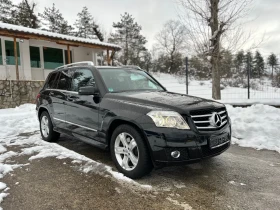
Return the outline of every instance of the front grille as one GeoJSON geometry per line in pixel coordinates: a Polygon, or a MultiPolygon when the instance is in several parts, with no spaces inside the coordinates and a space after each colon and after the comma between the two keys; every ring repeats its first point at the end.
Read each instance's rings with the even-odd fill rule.
{"type": "Polygon", "coordinates": [[[191,113],[191,117],[196,127],[199,131],[214,131],[219,130],[224,127],[227,123],[228,121],[227,112],[225,108],[221,108],[217,109],[199,110],[189,112],[191,113]],[[220,117],[221,122],[216,124],[210,119],[213,118],[213,113],[217,113],[220,117]]]}

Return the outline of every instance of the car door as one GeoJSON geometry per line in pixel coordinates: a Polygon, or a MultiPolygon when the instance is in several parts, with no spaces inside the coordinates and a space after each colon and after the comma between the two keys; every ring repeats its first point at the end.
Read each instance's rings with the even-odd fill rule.
{"type": "Polygon", "coordinates": [[[99,104],[94,101],[93,95],[79,95],[78,93],[80,87],[91,86],[95,86],[95,80],[91,69],[86,67],[79,67],[71,70],[72,78],[71,92],[69,92],[69,96],[67,97],[66,108],[66,117],[67,129],[73,133],[73,134],[77,134],[88,138],[95,139],[98,133],[99,123],[99,104]]]}
{"type": "Polygon", "coordinates": [[[49,93],[48,93],[50,97],[52,102],[51,103],[52,108],[51,108],[53,111],[52,116],[56,127],[63,129],[65,129],[66,124],[65,123],[65,104],[67,97],[67,93],[71,86],[71,79],[67,73],[67,69],[66,71],[60,71],[57,76],[57,80],[56,85],[54,85],[50,90],[49,88],[49,93]]]}

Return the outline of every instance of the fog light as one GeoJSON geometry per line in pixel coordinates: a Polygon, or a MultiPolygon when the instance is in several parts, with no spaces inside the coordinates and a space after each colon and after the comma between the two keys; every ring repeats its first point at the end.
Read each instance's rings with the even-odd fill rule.
{"type": "Polygon", "coordinates": [[[180,152],[178,151],[172,151],[171,154],[172,157],[175,158],[179,158],[180,156],[180,152]]]}

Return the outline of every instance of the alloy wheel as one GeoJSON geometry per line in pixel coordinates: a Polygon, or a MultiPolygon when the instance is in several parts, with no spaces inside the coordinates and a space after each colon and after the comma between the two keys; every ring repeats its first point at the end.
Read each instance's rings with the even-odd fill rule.
{"type": "Polygon", "coordinates": [[[129,171],[133,170],[137,165],[139,160],[139,153],[138,146],[134,138],[129,134],[125,132],[124,132],[122,133],[121,133],[117,136],[114,147],[115,155],[118,162],[121,167],[126,170],[129,171]]]}
{"type": "Polygon", "coordinates": [[[47,138],[49,135],[49,122],[47,116],[43,116],[41,120],[41,130],[44,137],[47,138]]]}

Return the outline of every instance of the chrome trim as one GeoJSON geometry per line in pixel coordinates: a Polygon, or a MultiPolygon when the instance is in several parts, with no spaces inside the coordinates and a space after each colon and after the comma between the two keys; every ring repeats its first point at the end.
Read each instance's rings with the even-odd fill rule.
{"type": "Polygon", "coordinates": [[[58,91],[62,92],[71,93],[78,94],[78,92],[74,91],[70,91],[58,89],[48,89],[48,88],[45,90],[54,91],[58,91]]]}
{"type": "Polygon", "coordinates": [[[225,110],[223,111],[218,112],[218,114],[222,114],[226,112],[225,110]]]}
{"type": "Polygon", "coordinates": [[[227,123],[227,120],[223,121],[223,123],[218,127],[209,126],[207,127],[201,127],[197,126],[197,129],[216,129],[221,127],[227,123]]]}
{"type": "Polygon", "coordinates": [[[194,123],[210,123],[210,121],[194,121],[194,123]]]}
{"type": "Polygon", "coordinates": [[[210,148],[213,149],[214,149],[222,146],[230,142],[230,140],[228,140],[228,141],[216,146],[210,148]]]}
{"type": "Polygon", "coordinates": [[[90,128],[85,126],[79,125],[68,121],[59,119],[57,118],[52,118],[54,119],[58,121],[59,121],[73,125],[75,125],[79,127],[84,128],[88,130],[90,130],[96,132],[98,131],[95,129],[90,128]]]}
{"type": "Polygon", "coordinates": [[[73,67],[77,66],[79,67],[83,65],[94,66],[94,63],[91,61],[81,61],[83,62],[78,62],[72,63],[65,65],[55,68],[55,70],[66,69],[68,67],[73,67]]]}
{"type": "Polygon", "coordinates": [[[224,115],[226,116],[222,116],[221,118],[222,120],[226,118],[228,116],[224,115]]]}
{"type": "Polygon", "coordinates": [[[209,117],[213,115],[211,114],[207,114],[205,115],[191,115],[192,118],[201,117],[208,117],[209,115],[209,117]]]}

